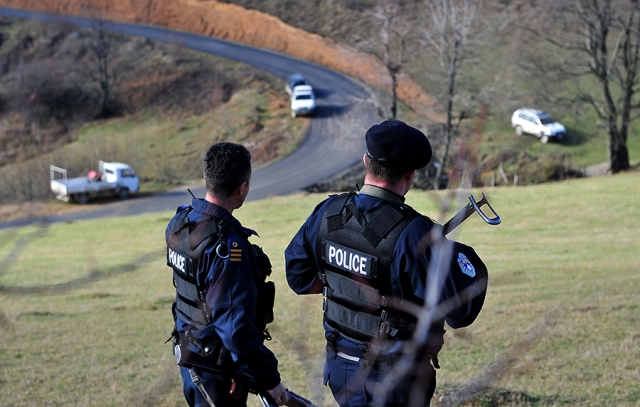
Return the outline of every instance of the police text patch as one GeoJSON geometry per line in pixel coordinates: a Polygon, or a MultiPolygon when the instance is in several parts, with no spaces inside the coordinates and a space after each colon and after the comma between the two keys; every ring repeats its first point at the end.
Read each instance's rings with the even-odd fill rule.
{"type": "Polygon", "coordinates": [[[371,271],[376,258],[376,257],[330,242],[326,242],[326,262],[333,266],[367,278],[371,278],[371,271]]]}
{"type": "Polygon", "coordinates": [[[185,256],[169,248],[167,255],[168,259],[168,263],[176,270],[186,274],[187,260],[185,256]]]}

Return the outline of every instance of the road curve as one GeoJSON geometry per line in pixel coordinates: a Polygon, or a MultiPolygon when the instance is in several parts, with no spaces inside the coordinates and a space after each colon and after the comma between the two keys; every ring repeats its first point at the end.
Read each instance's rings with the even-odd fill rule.
{"type": "MultiPolygon", "coordinates": [[[[258,200],[270,196],[288,195],[336,174],[356,163],[362,157],[364,129],[379,120],[369,94],[364,88],[340,73],[290,56],[225,40],[184,32],[165,29],[153,26],[104,21],[104,29],[119,34],[142,37],[163,42],[178,43],[185,47],[248,64],[285,79],[289,74],[299,73],[305,76],[317,92],[317,112],[311,120],[311,124],[303,142],[292,154],[263,168],[254,169],[248,201],[258,200]]],[[[123,201],[93,205],[86,210],[38,219],[1,223],[0,228],[23,226],[38,222],[54,222],[89,219],[101,217],[134,215],[148,212],[167,211],[190,202],[190,195],[185,187],[165,193],[143,196],[123,201]]],[[[96,21],[89,19],[0,7],[0,15],[14,18],[39,20],[45,22],[74,24],[84,27],[96,27],[96,21]]],[[[195,185],[190,188],[194,195],[204,197],[204,185],[195,185]]]]}

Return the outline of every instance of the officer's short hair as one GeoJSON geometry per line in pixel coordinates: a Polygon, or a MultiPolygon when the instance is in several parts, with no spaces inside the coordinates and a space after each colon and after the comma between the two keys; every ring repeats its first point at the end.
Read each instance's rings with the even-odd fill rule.
{"type": "Polygon", "coordinates": [[[396,184],[400,181],[406,170],[398,170],[383,166],[382,164],[375,159],[367,155],[365,158],[365,172],[373,176],[374,178],[385,181],[392,184],[396,184]]]}
{"type": "Polygon", "coordinates": [[[248,182],[251,174],[251,153],[243,146],[238,144],[227,142],[220,142],[212,145],[205,154],[203,162],[203,172],[207,191],[211,192],[218,196],[225,198],[229,197],[243,182],[248,182]]]}

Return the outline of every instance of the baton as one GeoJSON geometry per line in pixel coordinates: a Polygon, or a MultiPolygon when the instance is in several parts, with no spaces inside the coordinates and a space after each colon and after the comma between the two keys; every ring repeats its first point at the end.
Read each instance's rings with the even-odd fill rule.
{"type": "Polygon", "coordinates": [[[445,236],[452,231],[474,213],[477,213],[488,225],[497,225],[501,223],[500,217],[489,203],[484,193],[482,191],[482,198],[480,201],[476,201],[473,195],[469,195],[469,203],[459,212],[443,225],[443,230],[445,236]],[[480,207],[486,204],[493,214],[493,218],[488,217],[480,208],[480,207]]]}

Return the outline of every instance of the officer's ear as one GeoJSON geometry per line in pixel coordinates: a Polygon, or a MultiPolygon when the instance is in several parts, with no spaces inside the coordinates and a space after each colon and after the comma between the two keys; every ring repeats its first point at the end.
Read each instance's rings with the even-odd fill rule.
{"type": "Polygon", "coordinates": [[[240,208],[243,204],[248,194],[249,188],[249,182],[244,182],[237,187],[229,198],[229,202],[231,202],[235,210],[236,209],[240,208]]]}
{"type": "Polygon", "coordinates": [[[407,181],[412,182],[416,172],[416,170],[410,170],[405,173],[404,176],[407,181]]]}
{"type": "Polygon", "coordinates": [[[245,181],[238,187],[236,191],[243,199],[246,198],[247,195],[249,190],[249,182],[247,181],[245,181]]]}

